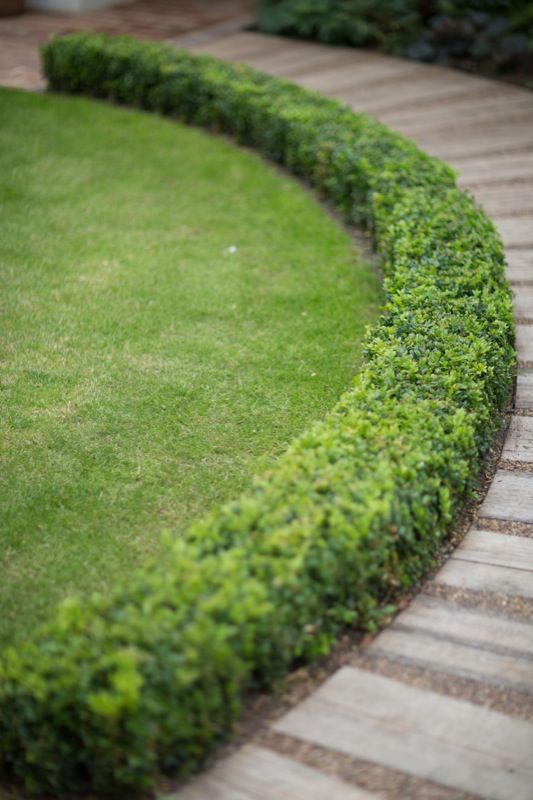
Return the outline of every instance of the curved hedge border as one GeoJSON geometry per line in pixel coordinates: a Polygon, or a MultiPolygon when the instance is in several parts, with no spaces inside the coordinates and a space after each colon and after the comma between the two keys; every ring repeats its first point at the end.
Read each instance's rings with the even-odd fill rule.
{"type": "Polygon", "coordinates": [[[373,626],[381,604],[399,587],[407,587],[422,576],[468,490],[499,419],[498,409],[509,394],[513,363],[511,302],[504,278],[502,248],[492,224],[455,185],[451,171],[381,125],[330,100],[241,66],[181,53],[163,46],[78,33],[49,43],[43,50],[45,71],[52,89],[93,95],[157,111],[231,135],[304,177],[352,219],[370,226],[385,269],[386,312],[369,337],[363,369],[328,417],[296,440],[272,470],[239,499],[192,527],[184,541],[169,543],[166,556],[105,597],[63,604],[56,616],[23,650],[7,652],[0,669],[0,773],[36,789],[62,793],[83,789],[106,792],[148,787],[157,771],[185,773],[197,767],[216,743],[228,736],[246,690],[270,684],[296,661],[325,653],[341,625],[373,626]]]}

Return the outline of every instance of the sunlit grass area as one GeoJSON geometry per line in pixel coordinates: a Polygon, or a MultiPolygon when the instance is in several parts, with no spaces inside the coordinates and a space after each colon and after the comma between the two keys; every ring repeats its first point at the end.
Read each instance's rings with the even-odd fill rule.
{"type": "Polygon", "coordinates": [[[57,601],[73,592],[103,591],[158,551],[162,529],[177,537],[189,521],[246,486],[253,474],[272,462],[291,438],[331,407],[359,366],[363,328],[374,319],[379,298],[378,282],[370,266],[359,257],[350,236],[297,183],[225,141],[156,117],[82,100],[0,90],[0,256],[1,284],[0,390],[1,422],[0,487],[0,643],[17,640],[43,620],[57,601]]]}

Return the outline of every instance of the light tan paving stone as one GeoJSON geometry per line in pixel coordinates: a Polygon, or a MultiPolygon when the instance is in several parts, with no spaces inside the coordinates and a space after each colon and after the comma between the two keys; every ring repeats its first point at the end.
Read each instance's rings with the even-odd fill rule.
{"type": "Polygon", "coordinates": [[[511,282],[522,282],[533,281],[533,249],[528,250],[509,250],[506,254],[507,267],[506,272],[507,279],[511,282]]]}
{"type": "Polygon", "coordinates": [[[435,584],[443,584],[472,591],[505,595],[510,597],[533,598],[533,540],[525,537],[507,535],[494,532],[476,530],[469,533],[460,546],[433,579],[435,584]]]}
{"type": "Polygon", "coordinates": [[[516,385],[515,407],[522,410],[533,409],[533,370],[518,369],[516,385]]]}
{"type": "Polygon", "coordinates": [[[315,54],[311,57],[307,52],[290,52],[264,56],[252,56],[247,58],[247,62],[256,69],[275,75],[282,75],[288,79],[298,78],[302,75],[307,75],[312,71],[324,73],[341,68],[351,68],[352,72],[362,64],[368,64],[364,54],[353,51],[345,52],[341,54],[332,55],[330,51],[315,54]]]}
{"type": "Polygon", "coordinates": [[[458,98],[445,108],[425,107],[418,109],[411,109],[407,112],[403,110],[381,113],[381,120],[393,128],[405,127],[409,126],[420,135],[426,130],[432,132],[439,127],[445,129],[456,127],[463,129],[474,126],[491,126],[512,121],[521,121],[533,114],[533,98],[521,91],[517,96],[509,96],[498,87],[492,96],[484,97],[477,100],[473,98],[464,99],[458,98]]]}
{"type": "Polygon", "coordinates": [[[502,458],[526,463],[533,463],[533,417],[525,416],[514,416],[511,421],[510,426],[505,441],[502,454],[502,458]]]}
{"type": "Polygon", "coordinates": [[[416,67],[407,63],[402,65],[386,62],[382,63],[364,62],[347,66],[340,69],[315,70],[312,66],[309,73],[301,73],[298,77],[298,83],[313,90],[336,95],[344,93],[357,93],[357,96],[364,97],[371,89],[366,86],[375,87],[375,93],[387,97],[394,94],[394,88],[398,89],[398,82],[411,80],[416,73],[416,67]]]}
{"type": "Polygon", "coordinates": [[[522,217],[492,217],[505,247],[529,247],[533,246],[533,215],[522,217]]]}
{"type": "Polygon", "coordinates": [[[359,758],[365,759],[492,800],[531,800],[533,783],[533,724],[459,700],[416,688],[392,679],[351,667],[344,667],[307,699],[275,724],[274,730],[359,758]]]}
{"type": "Polygon", "coordinates": [[[391,627],[382,632],[368,648],[368,654],[388,657],[446,672],[467,678],[488,682],[498,686],[509,687],[516,691],[533,693],[533,622],[511,618],[507,615],[477,608],[473,609],[447,599],[421,594],[399,615],[391,627]]]}
{"type": "Polygon", "coordinates": [[[515,328],[515,340],[518,362],[533,362],[533,326],[529,325],[524,325],[518,324],[515,328]]]}
{"type": "MultiPolygon", "coordinates": [[[[526,537],[501,534],[497,532],[478,529],[472,529],[463,540],[461,544],[454,552],[452,558],[459,558],[480,564],[482,563],[531,573],[533,582],[533,540],[526,537]]],[[[533,592],[533,585],[530,590],[533,592]]]]}
{"type": "Polygon", "coordinates": [[[464,157],[456,156],[446,161],[459,172],[459,182],[467,185],[506,182],[512,180],[521,181],[533,179],[533,153],[527,152],[525,153],[503,153],[496,156],[480,156],[475,155],[464,157]]]}
{"type": "Polygon", "coordinates": [[[511,619],[506,615],[469,608],[442,598],[422,594],[415,598],[405,611],[400,614],[391,627],[382,632],[367,649],[370,654],[396,659],[465,677],[510,687],[516,691],[533,693],[533,619],[530,624],[523,620],[511,619]]]}
{"type": "Polygon", "coordinates": [[[508,651],[515,651],[524,656],[533,657],[533,619],[530,625],[523,620],[513,619],[506,615],[476,608],[468,608],[461,604],[442,598],[420,593],[396,619],[392,626],[379,635],[368,649],[371,653],[389,631],[399,626],[410,631],[417,631],[482,648],[494,649],[494,647],[508,651]]]}
{"type": "MultiPolygon", "coordinates": [[[[404,121],[390,126],[404,135],[418,142],[429,142],[448,147],[447,141],[452,143],[452,154],[456,152],[458,142],[464,144],[466,153],[470,151],[469,143],[481,134],[479,130],[483,130],[484,141],[487,136],[487,143],[474,151],[476,156],[484,152],[493,152],[495,144],[499,147],[502,140],[506,149],[521,149],[530,147],[530,140],[527,136],[517,141],[513,138],[512,147],[508,148],[510,127],[508,120],[502,120],[498,123],[493,121],[482,123],[470,120],[463,114],[456,115],[450,110],[449,118],[441,121],[435,120],[433,124],[419,125],[413,122],[404,121]],[[506,127],[505,131],[502,122],[506,127]]],[[[526,126],[533,126],[533,114],[525,113],[513,120],[513,127],[522,128],[526,126]]],[[[453,105],[453,100],[446,104],[453,105]]]]}
{"type": "Polygon", "coordinates": [[[533,319],[533,286],[529,287],[523,286],[514,287],[513,298],[513,302],[514,314],[516,319],[532,321],[533,319]]]}
{"type": "Polygon", "coordinates": [[[533,475],[520,472],[511,472],[499,469],[494,477],[486,496],[479,510],[479,517],[493,517],[497,519],[507,519],[519,522],[533,522],[533,475]]]}
{"type": "Polygon", "coordinates": [[[525,122],[511,126],[505,125],[497,127],[488,127],[478,132],[471,130],[467,136],[464,131],[447,131],[445,136],[441,131],[430,136],[425,134],[415,138],[420,147],[432,155],[445,159],[462,158],[469,156],[474,156],[478,157],[482,154],[495,154],[533,148],[533,126],[525,122]]]}
{"type": "Polygon", "coordinates": [[[533,693],[533,660],[513,654],[508,654],[479,648],[474,644],[455,642],[433,636],[429,633],[393,628],[382,633],[371,650],[376,654],[404,660],[463,677],[491,682],[509,687],[518,691],[533,693]]]}
{"type": "MultiPolygon", "coordinates": [[[[308,57],[306,62],[296,65],[290,67],[285,74],[288,79],[298,82],[301,80],[312,80],[313,74],[322,75],[333,72],[337,67],[346,68],[351,68],[352,76],[356,70],[366,68],[373,64],[377,67],[377,71],[374,76],[374,79],[380,80],[380,71],[383,67],[383,62],[380,61],[376,53],[370,53],[367,51],[348,50],[341,55],[330,56],[329,60],[321,59],[315,55],[312,59],[308,57]],[[368,54],[373,57],[368,59],[368,54]]],[[[270,65],[266,71],[270,72],[272,68],[270,65]]],[[[386,69],[386,74],[390,74],[390,69],[386,69]]],[[[273,69],[277,69],[276,64],[273,69]]]]}
{"type": "Polygon", "coordinates": [[[479,515],[499,519],[524,522],[533,522],[533,475],[519,472],[499,469],[496,473],[491,484],[488,492],[479,510],[479,515]]]}
{"type": "MultiPolygon", "coordinates": [[[[471,192],[476,200],[488,215],[503,215],[533,213],[533,184],[529,185],[524,183],[515,185],[511,183],[506,185],[495,187],[477,187],[474,185],[471,192]]],[[[469,187],[462,183],[464,189],[469,187]]]]}
{"type": "MultiPolygon", "coordinates": [[[[358,51],[347,48],[339,48],[338,52],[333,52],[328,48],[310,54],[307,48],[292,47],[292,43],[286,39],[276,40],[280,42],[279,47],[255,48],[254,52],[250,47],[250,54],[246,59],[250,66],[267,71],[272,67],[280,66],[287,69],[300,68],[310,69],[310,65],[315,65],[316,69],[340,66],[364,60],[364,56],[358,51]],[[260,64],[266,65],[262,68],[260,64]]],[[[296,44],[304,44],[302,41],[296,44]]]]}
{"type": "Polygon", "coordinates": [[[393,82],[380,88],[376,86],[365,88],[344,88],[340,91],[336,91],[332,88],[329,94],[339,97],[357,111],[362,111],[375,115],[396,108],[404,107],[408,105],[416,106],[424,102],[433,102],[439,99],[445,102],[456,97],[467,95],[471,91],[475,93],[475,89],[468,90],[464,85],[452,80],[438,84],[432,81],[424,82],[412,79],[409,83],[397,83],[393,82]]]}
{"type": "Polygon", "coordinates": [[[264,37],[245,32],[222,37],[218,40],[203,42],[189,48],[193,52],[208,54],[223,59],[235,61],[287,51],[295,52],[297,48],[292,47],[292,43],[275,37],[264,37]]]}
{"type": "MultiPolygon", "coordinates": [[[[302,59],[302,63],[311,65],[329,60],[333,61],[337,60],[340,65],[345,58],[357,60],[361,51],[346,47],[336,47],[334,52],[330,46],[280,36],[264,35],[247,31],[243,31],[212,41],[205,41],[189,49],[230,61],[245,61],[253,66],[260,61],[271,64],[275,64],[275,57],[287,58],[289,63],[293,59],[302,59]]],[[[379,55],[372,53],[367,54],[375,60],[380,60],[379,55]]],[[[268,72],[266,65],[263,71],[268,72]]]]}
{"type": "Polygon", "coordinates": [[[261,744],[298,760],[325,773],[334,775],[352,784],[363,787],[368,791],[375,792],[385,800],[480,800],[477,796],[452,789],[407,773],[323,747],[276,731],[268,730],[262,731],[258,738],[261,744]]]}
{"type": "Polygon", "coordinates": [[[452,557],[440,571],[434,579],[435,584],[443,584],[463,590],[504,595],[529,599],[533,598],[533,577],[531,572],[515,568],[511,568],[483,563],[478,563],[458,557],[452,557]]]}
{"type": "Polygon", "coordinates": [[[292,759],[262,747],[247,745],[240,751],[219,763],[213,768],[175,794],[165,798],[179,800],[370,800],[378,796],[292,759]]]}
{"type": "Polygon", "coordinates": [[[517,688],[505,680],[478,674],[460,674],[446,667],[402,657],[398,657],[365,650],[348,661],[347,665],[377,673],[385,677],[398,680],[417,688],[466,701],[514,717],[533,722],[533,692],[517,688]]]}

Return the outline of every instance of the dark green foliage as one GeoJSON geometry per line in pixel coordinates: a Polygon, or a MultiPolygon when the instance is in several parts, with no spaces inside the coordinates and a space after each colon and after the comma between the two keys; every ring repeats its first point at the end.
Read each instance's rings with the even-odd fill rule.
{"type": "Polygon", "coordinates": [[[156,110],[232,135],[305,178],[348,215],[370,226],[383,261],[387,306],[381,321],[369,335],[365,365],[352,386],[325,420],[297,439],[270,473],[255,481],[249,492],[191,528],[185,542],[169,543],[165,557],[104,598],[67,604],[25,649],[7,653],[0,669],[0,772],[31,787],[65,794],[77,789],[122,792],[148,786],[158,771],[184,774],[198,767],[213,747],[227,736],[247,690],[270,685],[296,661],[325,654],[337,632],[347,624],[370,630],[380,613],[378,605],[423,576],[469,489],[499,420],[498,410],[509,391],[513,363],[511,303],[504,277],[502,248],[493,226],[471,200],[456,189],[451,171],[378,123],[354,114],[338,103],[242,67],[179,53],[169,48],[92,35],[75,35],[49,43],[43,53],[46,74],[52,89],[89,94],[156,110]]]}
{"type": "Polygon", "coordinates": [[[363,47],[368,46],[378,46],[395,50],[407,46],[420,31],[422,26],[422,20],[419,5],[415,0],[383,0],[379,2],[371,0],[260,0],[258,7],[258,20],[260,29],[265,32],[275,34],[279,33],[317,40],[327,43],[340,43],[363,47]]]}
{"type": "Polygon", "coordinates": [[[340,43],[363,47],[376,47],[392,53],[420,60],[460,66],[471,69],[476,67],[496,73],[518,68],[524,69],[533,59],[533,5],[527,0],[409,0],[339,0],[260,0],[258,10],[259,28],[268,33],[278,33],[332,43],[340,43]]]}

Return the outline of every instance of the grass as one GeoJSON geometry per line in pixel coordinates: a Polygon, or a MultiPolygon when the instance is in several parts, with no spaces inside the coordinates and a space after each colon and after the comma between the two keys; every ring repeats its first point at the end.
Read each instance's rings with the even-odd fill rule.
{"type": "Polygon", "coordinates": [[[297,183],[225,141],[155,117],[84,100],[0,90],[0,251],[2,318],[0,390],[2,421],[0,464],[0,644],[19,640],[44,619],[57,602],[72,592],[102,591],[159,551],[161,530],[178,537],[190,520],[245,487],[252,474],[271,463],[291,438],[332,405],[357,369],[364,327],[375,318],[379,294],[377,278],[357,253],[350,237],[297,183]]]}

